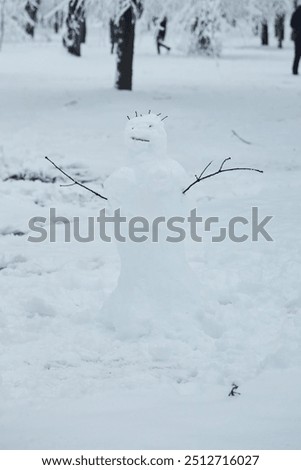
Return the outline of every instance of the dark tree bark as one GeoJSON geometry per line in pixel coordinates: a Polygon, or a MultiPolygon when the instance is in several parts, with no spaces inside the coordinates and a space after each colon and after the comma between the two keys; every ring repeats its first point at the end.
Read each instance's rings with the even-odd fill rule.
{"type": "Polygon", "coordinates": [[[85,42],[86,38],[86,28],[85,5],[85,0],[69,0],[68,15],[66,21],[67,30],[67,34],[63,41],[69,53],[79,57],[81,54],[81,44],[85,42]]]}
{"type": "Polygon", "coordinates": [[[129,7],[125,10],[119,20],[117,27],[116,39],[117,47],[117,67],[115,87],[120,90],[132,90],[133,61],[134,55],[135,26],[136,18],[141,16],[142,12],[142,2],[138,0],[132,0],[129,3],[129,7]]]}
{"type": "Polygon", "coordinates": [[[54,21],[54,25],[53,23],[55,34],[59,33],[59,32],[63,26],[64,20],[64,15],[63,11],[59,10],[55,12],[54,21]]]}
{"type": "Polygon", "coordinates": [[[55,12],[54,25],[54,30],[56,34],[58,33],[60,28],[59,19],[59,11],[57,11],[55,12]]]}
{"type": "Polygon", "coordinates": [[[278,40],[278,48],[282,48],[282,44],[284,39],[285,33],[285,15],[283,14],[277,14],[275,21],[275,33],[278,40]]]}
{"type": "Polygon", "coordinates": [[[122,16],[119,21],[118,27],[117,48],[117,65],[116,88],[120,90],[132,90],[133,61],[134,53],[135,24],[135,22],[131,6],[122,16]]]}
{"type": "Polygon", "coordinates": [[[262,21],[261,37],[261,41],[262,45],[269,45],[269,37],[268,24],[266,20],[262,21]]]}
{"type": "Polygon", "coordinates": [[[25,11],[27,15],[28,20],[25,25],[25,29],[26,33],[32,37],[34,37],[36,23],[37,21],[37,15],[41,0],[28,0],[25,6],[25,11]]]}
{"type": "Polygon", "coordinates": [[[86,43],[87,28],[86,25],[86,18],[84,14],[84,17],[82,19],[81,36],[81,42],[82,44],[86,43]]]}
{"type": "Polygon", "coordinates": [[[112,17],[109,22],[110,37],[111,49],[111,54],[115,53],[114,52],[116,42],[117,44],[118,27],[115,23],[114,19],[112,17]]]}

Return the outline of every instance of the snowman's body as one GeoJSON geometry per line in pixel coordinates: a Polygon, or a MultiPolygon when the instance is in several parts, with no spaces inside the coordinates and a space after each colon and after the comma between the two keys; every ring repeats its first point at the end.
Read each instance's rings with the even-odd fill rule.
{"type": "MultiPolygon", "coordinates": [[[[184,242],[165,241],[168,235],[175,238],[179,235],[170,231],[164,222],[158,224],[159,242],[153,242],[154,233],[148,233],[149,240],[141,242],[127,240],[118,244],[121,261],[121,270],[117,287],[104,306],[104,314],[111,325],[122,334],[145,334],[152,330],[170,324],[174,316],[180,316],[184,319],[199,307],[198,285],[195,276],[186,260],[184,242]]],[[[187,198],[181,193],[188,178],[182,166],[166,156],[166,135],[163,123],[157,115],[149,114],[131,119],[126,127],[125,138],[128,149],[128,160],[126,166],[113,173],[106,182],[106,190],[112,209],[121,209],[121,215],[127,217],[127,222],[134,217],[145,217],[151,226],[155,218],[164,217],[166,221],[172,217],[184,217],[188,215],[187,198]]]]}

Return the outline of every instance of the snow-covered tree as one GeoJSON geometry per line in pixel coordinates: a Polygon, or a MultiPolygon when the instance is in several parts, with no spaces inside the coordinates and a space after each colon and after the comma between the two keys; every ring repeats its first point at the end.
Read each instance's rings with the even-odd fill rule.
{"type": "Polygon", "coordinates": [[[291,0],[252,0],[250,3],[250,7],[254,18],[256,18],[261,27],[261,37],[262,45],[269,45],[269,23],[274,22],[276,17],[282,16],[292,9],[292,4],[291,0]]]}
{"type": "Polygon", "coordinates": [[[69,0],[68,11],[66,22],[66,32],[64,37],[63,42],[67,49],[70,54],[77,56],[81,56],[81,44],[85,42],[86,34],[86,5],[84,0],[69,0]]]}
{"type": "Polygon", "coordinates": [[[193,53],[210,55],[214,55],[220,53],[220,44],[218,40],[218,33],[220,29],[221,13],[221,4],[220,0],[188,0],[183,6],[179,13],[175,15],[175,20],[180,27],[183,28],[183,41],[185,48],[188,53],[193,53]]]}
{"type": "Polygon", "coordinates": [[[28,0],[25,5],[26,19],[25,30],[27,34],[33,37],[34,37],[36,22],[37,24],[37,16],[38,12],[41,2],[41,0],[28,0]]]}
{"type": "Polygon", "coordinates": [[[275,0],[274,7],[275,5],[275,36],[277,37],[278,41],[278,47],[282,49],[282,43],[284,39],[285,33],[285,20],[286,16],[292,9],[292,5],[291,0],[275,0]]]}
{"type": "Polygon", "coordinates": [[[231,26],[236,26],[238,22],[245,20],[248,21],[249,19],[249,6],[250,0],[221,0],[221,9],[222,15],[231,26]]]}
{"type": "Polygon", "coordinates": [[[132,90],[132,74],[134,49],[135,27],[136,20],[141,16],[143,9],[143,2],[140,0],[67,0],[57,4],[57,8],[52,8],[51,14],[55,15],[56,11],[68,8],[68,13],[66,22],[67,30],[64,41],[66,46],[71,53],[80,56],[80,47],[83,37],[83,31],[85,25],[84,16],[85,11],[101,25],[108,29],[110,21],[116,26],[117,52],[117,67],[115,85],[117,89],[132,90]]]}
{"type": "Polygon", "coordinates": [[[4,35],[15,39],[22,39],[27,36],[26,32],[26,28],[29,22],[29,17],[26,11],[26,7],[28,3],[23,0],[0,0],[0,49],[2,43],[4,39],[4,35]]]}
{"type": "Polygon", "coordinates": [[[291,12],[293,8],[293,0],[221,0],[223,16],[229,24],[235,26],[241,22],[245,26],[249,24],[255,32],[260,34],[263,45],[268,45],[270,38],[270,27],[275,24],[275,31],[279,46],[281,47],[284,36],[285,16],[291,12]]]}
{"type": "Polygon", "coordinates": [[[158,18],[157,24],[166,16],[173,32],[177,40],[177,46],[186,53],[193,53],[211,55],[218,53],[220,49],[220,43],[218,39],[218,33],[220,29],[221,17],[221,0],[184,0],[167,0],[163,2],[159,0],[144,0],[144,23],[148,25],[151,24],[154,18],[158,18]]]}

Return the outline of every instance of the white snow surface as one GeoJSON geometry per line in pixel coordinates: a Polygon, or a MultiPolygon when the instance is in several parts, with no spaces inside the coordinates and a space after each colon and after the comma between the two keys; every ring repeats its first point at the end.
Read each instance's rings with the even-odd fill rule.
{"type": "Polygon", "coordinates": [[[301,107],[301,78],[291,76],[292,44],[286,43],[284,50],[259,48],[251,42],[227,45],[220,60],[181,56],[175,53],[159,57],[142,41],[137,41],[133,92],[119,92],[113,89],[114,59],[103,46],[87,45],[81,59],[66,55],[58,43],[5,44],[0,56],[0,197],[0,449],[7,449],[282,449],[301,449],[301,386],[300,201],[301,156],[300,141],[301,107]],[[187,243],[188,260],[199,281],[199,303],[201,314],[195,329],[190,321],[175,319],[173,326],[138,337],[119,337],[103,323],[101,307],[115,288],[120,269],[120,262],[115,244],[96,239],[93,243],[63,242],[63,226],[55,243],[29,243],[28,219],[35,216],[48,216],[50,207],[55,207],[58,215],[67,217],[80,216],[85,231],[87,217],[96,215],[107,204],[78,187],[59,187],[65,179],[42,157],[46,155],[101,193],[105,179],[124,164],[125,152],[122,135],[127,115],[133,115],[136,109],[143,114],[149,110],[167,115],[168,153],[186,169],[189,184],[212,159],[216,169],[225,157],[231,155],[233,166],[251,166],[263,169],[265,173],[228,173],[199,184],[192,189],[198,211],[203,217],[219,216],[224,224],[235,215],[249,217],[253,206],[258,206],[260,215],[274,217],[268,228],[275,241],[210,243],[208,236],[203,243],[187,243]],[[13,175],[28,175],[51,179],[58,177],[56,182],[5,180],[13,175]],[[239,386],[240,396],[228,397],[233,381],[239,386]],[[244,143],[232,131],[251,143],[244,143]]]}

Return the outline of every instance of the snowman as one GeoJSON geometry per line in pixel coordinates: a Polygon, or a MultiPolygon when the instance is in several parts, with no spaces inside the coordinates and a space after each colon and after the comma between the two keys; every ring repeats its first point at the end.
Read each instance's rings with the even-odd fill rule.
{"type": "Polygon", "coordinates": [[[105,182],[105,189],[112,211],[120,209],[120,214],[129,220],[137,217],[145,219],[149,226],[148,237],[143,237],[143,241],[133,241],[127,237],[126,242],[117,242],[121,265],[121,270],[117,286],[103,306],[102,314],[107,324],[121,336],[129,336],[136,337],[150,334],[157,331],[167,331],[174,325],[186,324],[200,308],[200,288],[195,275],[187,262],[184,241],[167,240],[168,234],[177,240],[177,235],[170,232],[166,222],[173,217],[187,217],[190,209],[187,197],[182,192],[188,180],[185,170],[179,163],[167,156],[167,137],[163,118],[150,112],[144,115],[137,115],[127,121],[124,136],[127,153],[125,165],[113,173],[105,182]]]}

